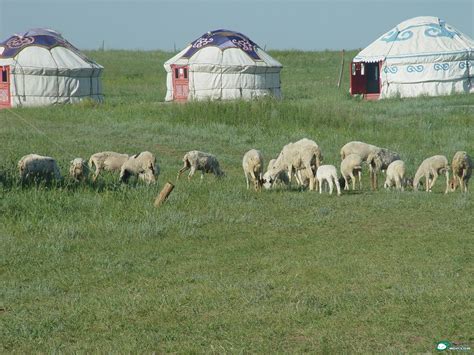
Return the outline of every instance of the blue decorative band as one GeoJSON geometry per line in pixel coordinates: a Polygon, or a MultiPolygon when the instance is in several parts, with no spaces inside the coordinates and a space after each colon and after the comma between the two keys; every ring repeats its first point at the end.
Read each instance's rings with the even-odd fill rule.
{"type": "Polygon", "coordinates": [[[409,30],[404,30],[406,31],[399,32],[397,28],[395,28],[395,29],[386,34],[385,36],[381,38],[381,40],[387,42],[402,41],[410,39],[413,35],[413,32],[409,30]]]}
{"type": "Polygon", "coordinates": [[[398,72],[398,67],[394,66],[388,66],[384,68],[384,73],[389,73],[394,74],[398,72]]]}
{"type": "Polygon", "coordinates": [[[449,65],[448,63],[444,63],[440,64],[439,63],[435,63],[434,65],[434,69],[437,71],[443,70],[444,71],[448,70],[449,69],[449,65]]]}
{"type": "Polygon", "coordinates": [[[465,61],[461,61],[460,63],[459,61],[459,68],[461,69],[465,69],[468,65],[465,61]]]}
{"type": "Polygon", "coordinates": [[[409,65],[407,68],[407,72],[410,73],[417,72],[419,73],[423,71],[424,70],[424,66],[423,65],[419,65],[413,66],[415,65],[409,65]]]}
{"type": "Polygon", "coordinates": [[[454,30],[448,30],[444,22],[442,22],[438,25],[439,24],[428,24],[429,29],[428,27],[424,32],[425,36],[432,37],[445,37],[452,38],[456,35],[460,34],[454,30]]]}

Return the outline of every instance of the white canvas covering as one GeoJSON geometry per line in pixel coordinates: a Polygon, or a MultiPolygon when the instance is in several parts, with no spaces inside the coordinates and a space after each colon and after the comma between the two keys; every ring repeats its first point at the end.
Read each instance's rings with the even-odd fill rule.
{"type": "Polygon", "coordinates": [[[10,65],[10,83],[11,103],[13,107],[20,106],[38,106],[63,103],[76,103],[86,98],[101,102],[103,98],[101,80],[102,66],[89,59],[66,41],[60,34],[54,31],[41,29],[28,31],[24,34],[14,36],[0,45],[0,52],[6,53],[7,45],[12,38],[19,40],[40,36],[45,41],[52,44],[51,46],[40,44],[40,40],[31,44],[18,48],[13,57],[7,57],[0,53],[0,66],[10,65]],[[47,39],[50,34],[52,39],[47,39]]]}
{"type": "Polygon", "coordinates": [[[382,62],[381,75],[381,89],[380,98],[395,97],[410,97],[422,95],[436,96],[457,93],[474,93],[474,41],[470,38],[442,20],[436,17],[416,17],[401,23],[391,30],[384,34],[363,50],[354,58],[354,62],[382,62]]]}
{"type": "Polygon", "coordinates": [[[255,45],[252,49],[253,53],[258,59],[254,58],[238,46],[224,48],[212,45],[201,47],[203,48],[193,47],[194,43],[199,43],[199,38],[163,64],[167,74],[167,91],[165,101],[173,101],[173,80],[172,65],[189,66],[189,89],[188,100],[206,100],[251,99],[262,96],[272,96],[281,99],[280,74],[282,65],[259,47],[255,45]],[[191,50],[196,50],[190,57],[185,55],[191,50]]]}

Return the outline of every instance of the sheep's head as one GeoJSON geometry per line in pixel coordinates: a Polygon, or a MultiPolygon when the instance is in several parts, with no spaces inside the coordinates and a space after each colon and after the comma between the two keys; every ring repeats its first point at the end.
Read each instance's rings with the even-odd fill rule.
{"type": "Polygon", "coordinates": [[[89,170],[84,159],[80,158],[76,158],[70,162],[70,167],[69,171],[72,178],[77,179],[81,177],[85,177],[89,174],[89,170]]]}
{"type": "Polygon", "coordinates": [[[455,178],[457,177],[452,177],[449,182],[449,189],[452,193],[453,192],[457,189],[459,183],[457,179],[455,178]]]}
{"type": "Polygon", "coordinates": [[[262,185],[265,189],[269,189],[272,187],[275,180],[275,177],[272,177],[270,171],[267,171],[263,176],[261,181],[262,185]]]}

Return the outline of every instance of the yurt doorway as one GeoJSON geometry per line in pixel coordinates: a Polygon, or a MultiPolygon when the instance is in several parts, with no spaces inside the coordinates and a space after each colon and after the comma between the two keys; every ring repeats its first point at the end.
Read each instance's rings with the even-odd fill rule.
{"type": "Polygon", "coordinates": [[[178,101],[187,101],[188,97],[189,89],[189,70],[188,66],[172,65],[173,90],[173,100],[178,101]]]}
{"type": "Polygon", "coordinates": [[[352,62],[351,65],[351,70],[350,91],[352,95],[358,94],[362,94],[367,99],[378,99],[380,92],[380,74],[381,62],[370,63],[364,62],[352,62]]]}
{"type": "Polygon", "coordinates": [[[377,63],[366,63],[367,88],[367,93],[370,94],[379,94],[380,92],[380,69],[378,61],[377,63]]]}
{"type": "Polygon", "coordinates": [[[10,85],[10,67],[8,66],[0,66],[0,108],[12,107],[11,106],[10,85]]]}

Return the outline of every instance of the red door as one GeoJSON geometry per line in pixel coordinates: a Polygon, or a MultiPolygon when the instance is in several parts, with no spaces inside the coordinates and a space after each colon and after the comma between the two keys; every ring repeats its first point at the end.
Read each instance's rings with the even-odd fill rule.
{"type": "Polygon", "coordinates": [[[189,70],[188,66],[183,66],[173,65],[171,66],[173,78],[173,101],[187,101],[188,97],[189,89],[189,70]]]}
{"type": "Polygon", "coordinates": [[[8,66],[0,66],[0,109],[3,108],[7,108],[11,107],[10,83],[10,67],[8,66]]]}
{"type": "Polygon", "coordinates": [[[365,63],[357,62],[351,62],[351,70],[350,91],[351,95],[360,94],[367,94],[367,79],[366,72],[365,63]]]}

